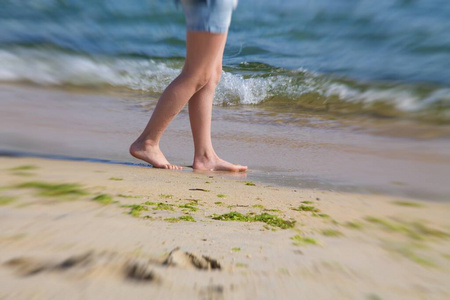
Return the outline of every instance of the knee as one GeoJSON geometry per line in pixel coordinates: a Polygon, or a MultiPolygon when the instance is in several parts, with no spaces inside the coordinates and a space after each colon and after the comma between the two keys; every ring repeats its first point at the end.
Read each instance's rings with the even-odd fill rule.
{"type": "Polygon", "coordinates": [[[190,84],[194,86],[195,92],[199,91],[201,89],[205,86],[209,84],[213,76],[211,72],[203,71],[190,72],[186,71],[187,72],[182,72],[182,74],[190,83],[190,84]]]}
{"type": "Polygon", "coordinates": [[[212,70],[208,80],[207,85],[208,87],[215,88],[219,83],[221,79],[222,71],[222,67],[221,65],[212,70]]]}
{"type": "Polygon", "coordinates": [[[219,83],[221,78],[222,72],[222,65],[218,66],[213,70],[213,73],[209,83],[215,86],[217,86],[219,83]]]}
{"type": "Polygon", "coordinates": [[[199,91],[201,89],[206,86],[217,86],[221,78],[222,68],[221,64],[220,66],[215,68],[216,69],[208,70],[196,70],[195,72],[191,72],[187,70],[183,70],[183,74],[195,87],[195,91],[199,91]]]}

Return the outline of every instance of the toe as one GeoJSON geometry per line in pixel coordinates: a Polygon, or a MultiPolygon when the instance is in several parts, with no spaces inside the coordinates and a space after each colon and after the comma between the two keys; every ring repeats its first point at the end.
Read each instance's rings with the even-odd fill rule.
{"type": "Polygon", "coordinates": [[[237,171],[240,172],[246,171],[248,168],[249,167],[245,166],[238,165],[237,167],[237,171]]]}

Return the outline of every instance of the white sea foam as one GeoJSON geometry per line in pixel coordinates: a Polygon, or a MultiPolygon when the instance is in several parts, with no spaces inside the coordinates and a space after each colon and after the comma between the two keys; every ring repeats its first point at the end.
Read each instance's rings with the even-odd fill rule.
{"type": "MultiPolygon", "coordinates": [[[[334,96],[338,96],[339,98],[348,102],[358,103],[362,103],[368,106],[376,102],[382,102],[391,105],[397,109],[403,111],[416,111],[425,107],[419,96],[415,95],[412,91],[405,90],[404,88],[398,87],[382,90],[378,88],[373,88],[365,91],[361,91],[339,83],[331,83],[329,86],[323,86],[324,90],[323,94],[327,97],[334,96]]],[[[440,100],[437,97],[436,100],[440,100]]]]}
{"type": "MultiPolygon", "coordinates": [[[[0,50],[0,82],[28,81],[42,85],[62,85],[69,84],[83,86],[108,85],[158,93],[162,93],[165,88],[180,72],[182,61],[164,61],[130,58],[116,58],[96,57],[46,50],[18,48],[14,50],[0,50]]],[[[338,80],[333,80],[319,74],[302,70],[267,76],[245,76],[228,72],[223,72],[221,81],[217,89],[214,103],[218,105],[257,104],[272,97],[282,97],[298,101],[303,94],[314,93],[322,96],[325,103],[331,97],[336,97],[342,101],[370,105],[376,102],[381,102],[389,104],[401,111],[418,111],[439,103],[446,107],[450,106],[450,88],[444,88],[437,89],[424,96],[420,96],[409,85],[399,85],[391,87],[383,87],[377,86],[361,88],[353,87],[338,80]]]]}

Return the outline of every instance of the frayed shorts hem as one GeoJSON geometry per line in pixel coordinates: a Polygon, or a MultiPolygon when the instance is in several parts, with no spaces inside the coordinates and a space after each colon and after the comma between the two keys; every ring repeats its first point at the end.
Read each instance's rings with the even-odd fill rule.
{"type": "Polygon", "coordinates": [[[204,32],[208,32],[212,33],[221,34],[227,33],[227,32],[229,28],[228,26],[221,27],[213,26],[188,26],[186,27],[187,31],[204,32]]]}
{"type": "Polygon", "coordinates": [[[186,27],[188,31],[195,31],[215,33],[221,34],[227,32],[229,28],[231,20],[232,12],[234,8],[231,0],[212,1],[207,5],[203,3],[193,3],[189,0],[181,1],[186,21],[186,27]]]}

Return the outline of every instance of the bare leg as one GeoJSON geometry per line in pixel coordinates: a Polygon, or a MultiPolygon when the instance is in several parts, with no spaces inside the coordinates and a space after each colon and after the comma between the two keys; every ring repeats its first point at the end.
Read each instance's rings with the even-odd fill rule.
{"type": "Polygon", "coordinates": [[[197,32],[187,31],[187,51],[185,64],[181,73],[165,90],[161,96],[145,129],[135,142],[130,147],[130,153],[135,157],[149,163],[158,168],[175,169],[181,169],[181,167],[170,164],[161,151],[159,147],[160,138],[169,124],[194,94],[208,84],[212,76],[214,69],[214,64],[218,55],[221,55],[226,39],[226,34],[215,34],[204,32],[197,32]]]}
{"type": "Polygon", "coordinates": [[[238,172],[247,170],[247,166],[235,165],[219,158],[213,148],[211,138],[211,124],[212,106],[215,90],[220,78],[222,70],[222,66],[223,48],[221,53],[217,58],[215,64],[215,70],[213,78],[199,91],[189,100],[189,114],[195,149],[193,168],[201,170],[218,170],[238,172]]]}

